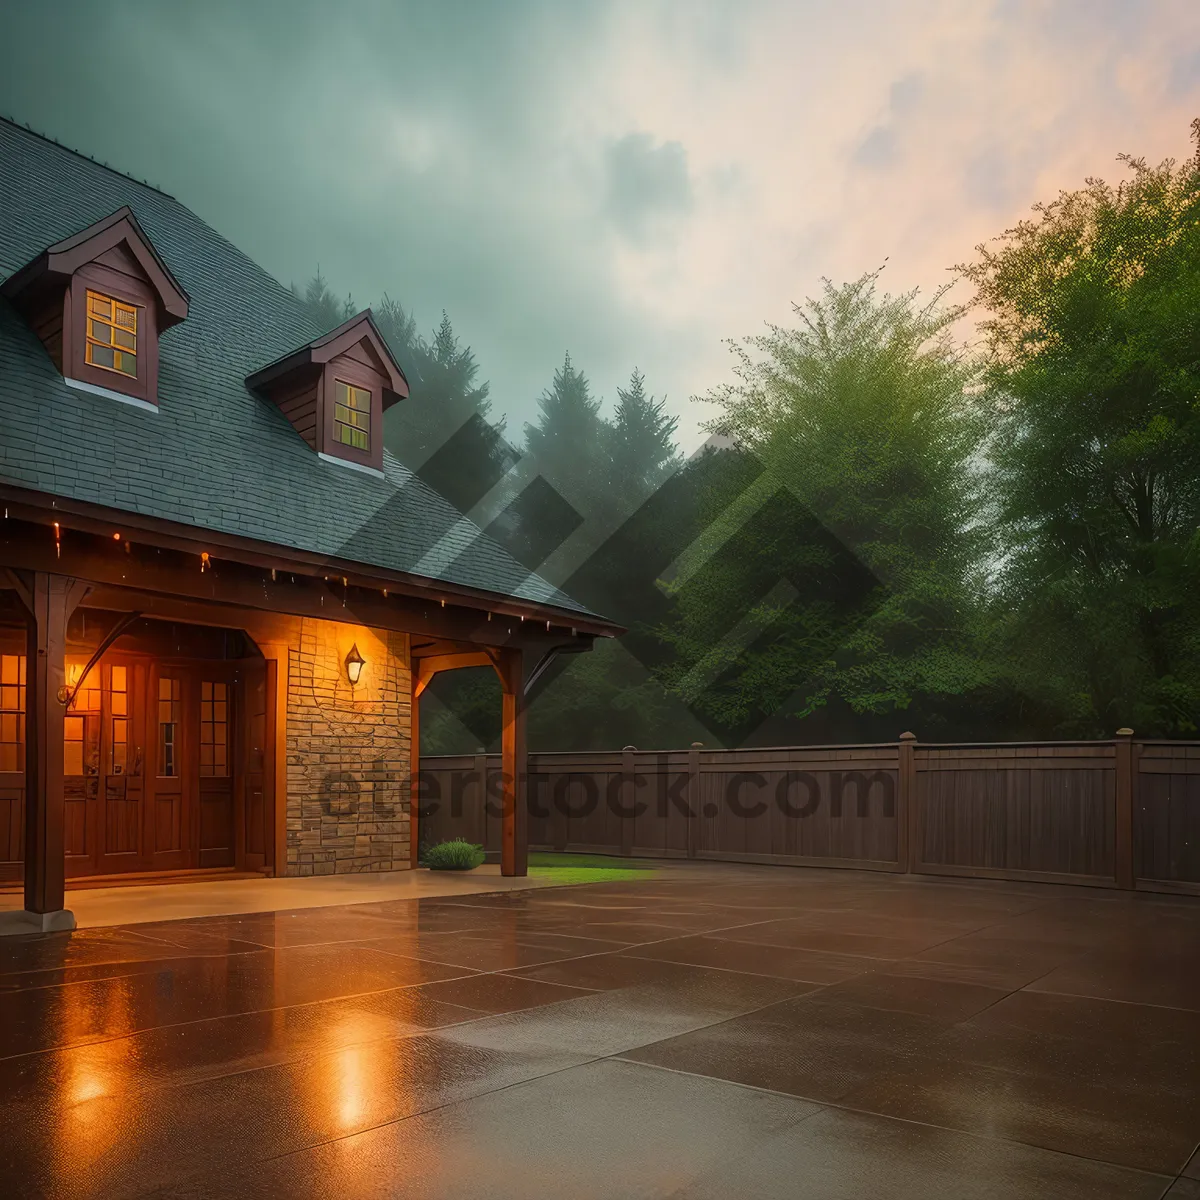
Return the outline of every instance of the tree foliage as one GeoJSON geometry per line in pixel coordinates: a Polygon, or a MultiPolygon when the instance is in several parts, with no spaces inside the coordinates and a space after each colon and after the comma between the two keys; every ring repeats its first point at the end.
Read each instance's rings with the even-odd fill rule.
{"type": "Polygon", "coordinates": [[[840,288],[826,281],[821,297],[795,309],[797,322],[734,345],[736,381],[703,397],[722,411],[708,425],[766,467],[754,490],[721,504],[703,538],[728,548],[679,593],[680,625],[676,631],[685,664],[735,616],[763,631],[745,651],[728,642],[724,704],[748,716],[757,707],[765,717],[785,704],[802,717],[837,699],[860,714],[905,710],[918,698],[953,703],[988,683],[988,667],[979,661],[968,636],[981,543],[979,482],[973,464],[983,429],[968,388],[972,367],[949,339],[958,310],[940,307],[941,295],[918,307],[916,293],[879,296],[876,271],[840,288]],[[748,608],[745,614],[725,612],[732,596],[748,608]],[[757,578],[755,596],[738,583],[757,578]],[[755,506],[769,518],[747,516],[744,510],[755,506]]]}
{"type": "Polygon", "coordinates": [[[976,286],[990,358],[987,371],[995,430],[990,452],[1004,554],[997,581],[1008,632],[1007,650],[1027,692],[1057,710],[1060,732],[1107,735],[1123,724],[1147,733],[1194,734],[1200,715],[1200,162],[1149,164],[1123,154],[1130,176],[1115,187],[1096,178],[1044,205],[959,270],[976,286]]]}
{"type": "MultiPolygon", "coordinates": [[[[1146,736],[1195,737],[1200,729],[1200,120],[1195,158],[1181,164],[1121,156],[1128,176],[1115,186],[1096,179],[1043,205],[956,270],[975,289],[979,344],[968,349],[953,334],[965,311],[936,296],[882,294],[877,271],[795,307],[795,320],[734,344],[733,382],[696,398],[710,406],[714,446],[683,461],[676,446],[677,422],[636,369],[608,412],[568,354],[525,427],[519,463],[496,468],[500,439],[454,440],[469,421],[492,425],[490,389],[446,316],[426,341],[411,314],[385,297],[375,318],[410,380],[412,396],[387,415],[388,446],[427,479],[442,447],[439,469],[467,482],[491,478],[489,530],[525,564],[631,632],[549,674],[529,713],[534,748],[668,747],[703,741],[825,742],[890,739],[907,725],[928,740],[1106,736],[1125,724],[1146,736]]],[[[499,688],[492,671],[448,672],[428,690],[426,753],[494,747],[499,734],[499,688]]],[[[340,324],[354,307],[335,298],[319,274],[300,295],[322,329],[340,324]]]]}

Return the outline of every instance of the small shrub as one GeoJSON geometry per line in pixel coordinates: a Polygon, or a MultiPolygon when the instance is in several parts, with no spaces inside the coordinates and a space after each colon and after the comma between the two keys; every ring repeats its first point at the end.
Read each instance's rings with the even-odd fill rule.
{"type": "Polygon", "coordinates": [[[482,864],[485,858],[483,847],[460,839],[453,839],[436,844],[426,850],[424,858],[425,865],[432,870],[471,870],[482,864]]]}

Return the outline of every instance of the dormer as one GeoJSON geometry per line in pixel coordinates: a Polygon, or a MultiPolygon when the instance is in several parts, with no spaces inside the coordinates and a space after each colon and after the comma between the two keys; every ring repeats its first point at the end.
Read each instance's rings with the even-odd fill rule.
{"type": "Polygon", "coordinates": [[[158,339],[163,331],[187,317],[189,299],[127,206],[66,239],[48,247],[0,286],[0,293],[10,300],[36,333],[67,383],[71,386],[150,409],[157,409],[158,339]]]}
{"type": "Polygon", "coordinates": [[[300,434],[324,461],[382,475],[383,449],[383,412],[409,393],[407,381],[376,326],[368,308],[326,335],[305,345],[246,378],[247,386],[276,404],[300,434]]]}

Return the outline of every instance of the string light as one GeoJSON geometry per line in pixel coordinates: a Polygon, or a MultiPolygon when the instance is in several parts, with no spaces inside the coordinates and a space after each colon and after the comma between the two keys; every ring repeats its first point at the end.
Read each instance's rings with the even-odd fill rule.
{"type": "Polygon", "coordinates": [[[54,526],[56,549],[56,556],[61,558],[61,532],[59,523],[55,521],[54,526]]]}
{"type": "Polygon", "coordinates": [[[201,552],[201,573],[204,573],[208,568],[210,564],[210,556],[208,552],[201,552]]]}
{"type": "Polygon", "coordinates": [[[121,534],[118,532],[113,532],[113,540],[117,541],[121,541],[121,534]]]}
{"type": "Polygon", "coordinates": [[[271,572],[271,579],[273,582],[276,581],[276,569],[272,567],[271,572]]]}

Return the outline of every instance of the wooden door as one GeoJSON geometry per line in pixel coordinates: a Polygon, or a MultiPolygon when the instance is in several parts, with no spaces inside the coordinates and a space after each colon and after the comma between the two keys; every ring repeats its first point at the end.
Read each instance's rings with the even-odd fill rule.
{"type": "Polygon", "coordinates": [[[25,753],[24,736],[26,681],[26,657],[14,647],[5,646],[0,649],[0,882],[19,880],[22,876],[25,793],[24,789],[25,753]]]}
{"type": "MultiPolygon", "coordinates": [[[[64,845],[66,876],[71,877],[145,870],[143,818],[144,772],[146,745],[144,713],[145,666],[137,660],[114,656],[94,666],[78,690],[64,717],[64,845]]],[[[68,686],[75,687],[86,661],[67,657],[68,686]]]]}
{"type": "Polygon", "coordinates": [[[98,667],[101,681],[101,750],[96,788],[98,800],[97,855],[96,869],[100,875],[145,870],[143,850],[143,815],[145,739],[144,703],[145,663],[138,660],[115,659],[98,667]]]}

